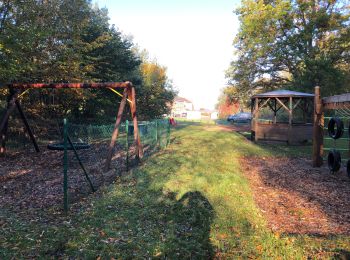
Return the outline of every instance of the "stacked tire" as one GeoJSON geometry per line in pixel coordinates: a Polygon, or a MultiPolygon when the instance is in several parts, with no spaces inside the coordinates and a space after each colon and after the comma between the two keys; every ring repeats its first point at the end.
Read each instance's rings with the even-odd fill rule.
{"type": "MultiPolygon", "coordinates": [[[[328,134],[332,139],[336,140],[342,137],[344,132],[344,126],[343,122],[340,118],[336,117],[332,117],[329,122],[328,125],[328,134]]],[[[341,157],[340,152],[335,149],[331,149],[333,150],[330,150],[327,159],[328,167],[330,171],[334,173],[335,172],[339,171],[339,170],[341,166],[341,157]]],[[[349,167],[347,167],[347,169],[349,168],[348,174],[350,177],[350,159],[348,162],[349,167]]]]}

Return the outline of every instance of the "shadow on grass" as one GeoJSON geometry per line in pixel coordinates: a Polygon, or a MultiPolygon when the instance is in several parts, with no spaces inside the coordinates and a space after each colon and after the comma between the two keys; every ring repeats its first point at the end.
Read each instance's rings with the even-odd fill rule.
{"type": "Polygon", "coordinates": [[[164,256],[185,259],[190,259],[197,258],[208,259],[213,257],[213,248],[209,240],[210,232],[210,227],[214,214],[213,208],[207,199],[200,192],[196,191],[194,192],[188,192],[182,196],[182,198],[173,205],[173,224],[172,231],[165,244],[166,252],[164,256]]]}
{"type": "Polygon", "coordinates": [[[72,228],[64,229],[54,236],[60,241],[52,241],[49,232],[44,243],[50,247],[41,249],[41,256],[50,257],[60,257],[95,258],[99,256],[103,259],[113,257],[127,259],[153,258],[180,259],[209,259],[213,257],[214,250],[209,239],[210,233],[210,228],[214,215],[213,207],[202,193],[198,191],[189,191],[178,198],[178,194],[164,189],[165,184],[173,174],[175,174],[184,162],[173,157],[170,151],[160,151],[161,160],[155,157],[149,158],[142,167],[133,169],[129,175],[125,175],[115,186],[111,186],[101,197],[94,201],[91,211],[87,210],[77,216],[72,216],[72,228]]]}
{"type": "Polygon", "coordinates": [[[189,192],[183,195],[180,200],[176,200],[176,194],[172,193],[164,195],[148,190],[148,195],[134,194],[132,199],[127,197],[115,199],[113,204],[98,206],[94,215],[84,220],[80,228],[84,232],[77,234],[71,234],[66,237],[68,243],[55,243],[61,247],[46,251],[45,256],[56,257],[66,256],[73,257],[92,258],[100,256],[104,258],[112,257],[121,257],[126,259],[151,257],[173,259],[211,259],[214,251],[209,239],[211,222],[213,217],[213,208],[205,197],[199,192],[189,192]]]}

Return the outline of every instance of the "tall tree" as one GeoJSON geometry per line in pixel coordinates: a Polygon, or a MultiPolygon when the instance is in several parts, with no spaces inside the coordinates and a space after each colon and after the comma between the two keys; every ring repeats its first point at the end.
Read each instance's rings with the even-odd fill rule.
{"type": "Polygon", "coordinates": [[[142,85],[137,88],[138,94],[138,110],[141,115],[143,120],[147,120],[160,117],[165,114],[169,114],[171,107],[173,101],[176,94],[168,77],[166,73],[166,68],[158,64],[157,62],[144,59],[140,67],[140,71],[142,78],[142,85]]]}
{"type": "Polygon", "coordinates": [[[87,22],[89,6],[89,2],[84,0],[56,0],[48,1],[30,0],[26,1],[15,0],[11,1],[2,1],[0,9],[0,17],[2,18],[0,26],[0,76],[2,82],[14,82],[71,81],[81,79],[79,50],[80,36],[83,28],[87,22]]]}
{"type": "Polygon", "coordinates": [[[235,39],[236,57],[227,72],[227,76],[232,86],[243,93],[250,94],[258,89],[264,90],[284,87],[304,91],[312,91],[314,86],[320,85],[324,94],[333,94],[349,90],[348,80],[350,76],[349,72],[350,52],[350,11],[349,2],[344,0],[311,0],[307,1],[295,0],[244,0],[241,7],[236,10],[241,24],[239,32],[235,39]]]}
{"type": "MultiPolygon", "coordinates": [[[[100,9],[95,6],[90,11],[88,22],[83,31],[81,39],[84,46],[82,53],[82,58],[81,69],[84,74],[84,79],[96,82],[131,81],[137,83],[140,77],[139,72],[139,68],[141,61],[133,50],[133,43],[121,34],[114,26],[109,25],[108,9],[100,9]]],[[[80,101],[81,107],[74,114],[81,113],[88,117],[96,118],[97,116],[101,117],[114,118],[117,96],[108,90],[91,90],[86,92],[85,99],[80,101]]]]}
{"type": "Polygon", "coordinates": [[[240,100],[236,94],[231,92],[232,88],[227,88],[223,89],[219,97],[218,98],[218,102],[216,105],[216,110],[217,108],[219,114],[219,118],[226,119],[229,115],[237,113],[241,109],[243,108],[240,103],[240,100]]]}

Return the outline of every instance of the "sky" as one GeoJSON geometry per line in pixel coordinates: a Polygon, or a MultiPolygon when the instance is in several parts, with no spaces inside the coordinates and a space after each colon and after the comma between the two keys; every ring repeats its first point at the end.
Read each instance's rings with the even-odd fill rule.
{"type": "Polygon", "coordinates": [[[173,85],[179,91],[179,95],[192,101],[196,109],[204,108],[214,109],[221,89],[226,86],[225,72],[233,58],[234,49],[232,43],[239,26],[237,18],[233,11],[239,5],[239,0],[95,0],[100,7],[105,7],[109,10],[110,23],[115,25],[123,34],[133,37],[133,42],[138,45],[140,49],[146,49],[152,59],[156,59],[160,65],[167,67],[167,74],[173,85]]]}

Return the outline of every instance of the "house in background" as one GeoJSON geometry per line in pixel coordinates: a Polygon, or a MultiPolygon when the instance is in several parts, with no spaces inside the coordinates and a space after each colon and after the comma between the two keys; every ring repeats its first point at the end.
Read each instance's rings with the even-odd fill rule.
{"type": "Polygon", "coordinates": [[[201,112],[197,110],[192,110],[194,111],[189,111],[188,110],[186,119],[191,120],[196,120],[201,119],[201,112]]]}
{"type": "Polygon", "coordinates": [[[202,108],[199,110],[194,110],[194,106],[192,102],[189,100],[185,98],[181,97],[176,97],[172,105],[171,114],[172,117],[179,118],[179,117],[184,118],[191,120],[208,119],[217,119],[218,114],[217,111],[210,110],[208,109],[202,108]]]}
{"type": "Polygon", "coordinates": [[[175,97],[172,107],[171,114],[171,116],[176,117],[182,117],[187,118],[187,113],[188,115],[189,111],[194,111],[194,107],[192,102],[189,100],[185,98],[181,97],[175,97]]]}
{"type": "Polygon", "coordinates": [[[200,109],[201,115],[201,119],[210,119],[214,120],[218,119],[218,111],[214,110],[207,109],[203,108],[200,109]]]}
{"type": "Polygon", "coordinates": [[[215,110],[211,112],[211,116],[210,116],[212,120],[215,120],[219,118],[219,114],[217,110],[216,112],[215,110]]]}

